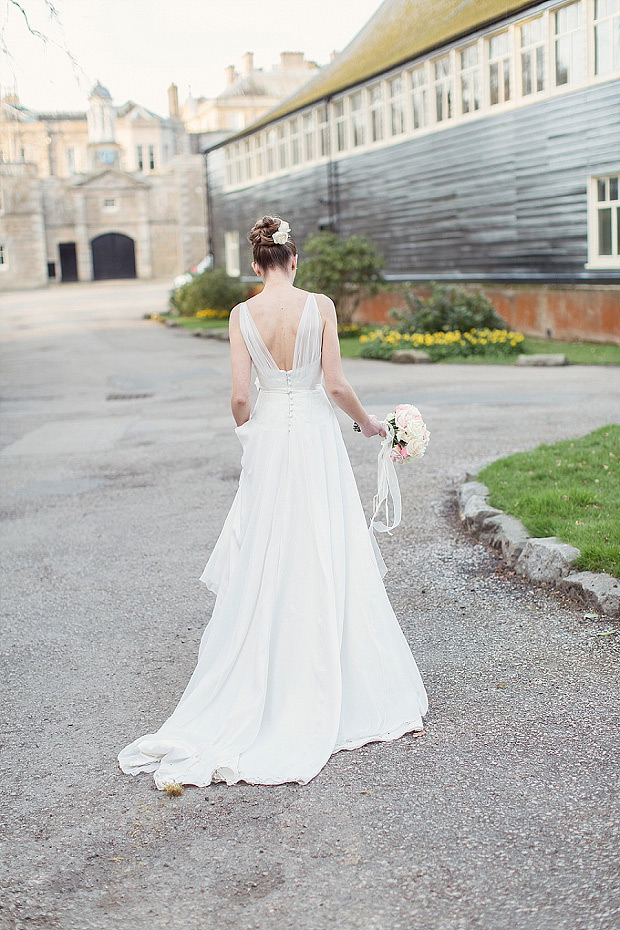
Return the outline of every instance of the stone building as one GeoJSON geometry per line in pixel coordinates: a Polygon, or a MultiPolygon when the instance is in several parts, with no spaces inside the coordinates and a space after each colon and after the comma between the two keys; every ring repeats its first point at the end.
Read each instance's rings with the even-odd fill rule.
{"type": "Polygon", "coordinates": [[[233,64],[226,68],[226,83],[222,92],[215,97],[209,98],[202,96],[195,98],[190,94],[180,109],[180,116],[188,132],[195,134],[218,133],[230,133],[241,129],[296,91],[318,72],[320,66],[314,61],[306,60],[303,51],[282,51],[279,63],[266,70],[255,67],[253,52],[246,52],[243,58],[242,69],[239,73],[233,64]]]}
{"type": "Polygon", "coordinates": [[[97,82],[90,94],[87,112],[36,112],[23,107],[14,93],[2,96],[0,130],[0,289],[43,286],[50,281],[69,281],[127,277],[170,277],[199,262],[205,255],[206,205],[203,162],[200,155],[192,153],[188,135],[180,118],[176,85],[169,88],[170,115],[165,118],[132,101],[116,107],[107,89],[97,82]]]}

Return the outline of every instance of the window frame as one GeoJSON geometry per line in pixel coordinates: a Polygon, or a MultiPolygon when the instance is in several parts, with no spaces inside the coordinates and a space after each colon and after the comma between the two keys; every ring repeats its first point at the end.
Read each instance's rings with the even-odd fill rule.
{"type": "Polygon", "coordinates": [[[588,259],[585,265],[585,269],[615,270],[620,269],[620,164],[618,170],[614,172],[593,175],[588,178],[587,195],[588,204],[587,215],[587,233],[588,259]],[[612,253],[608,255],[599,255],[599,210],[611,208],[611,237],[612,253]],[[611,200],[609,196],[610,185],[609,178],[618,178],[618,199],[611,200]],[[598,199],[598,185],[601,180],[605,181],[607,195],[606,199],[602,201],[598,199]]]}
{"type": "MultiPolygon", "coordinates": [[[[569,0],[569,2],[559,4],[549,9],[551,50],[549,74],[553,87],[558,90],[573,89],[583,84],[587,79],[588,71],[587,48],[589,44],[589,29],[585,30],[588,18],[586,14],[587,10],[591,5],[589,0],[569,0]],[[577,28],[570,31],[580,37],[581,45],[579,59],[581,63],[581,72],[575,77],[570,77],[564,82],[558,84],[557,59],[558,34],[556,30],[556,15],[561,10],[572,6],[579,7],[577,28]]],[[[560,33],[562,38],[570,33],[560,33]]],[[[571,56],[575,50],[571,48],[571,56]]],[[[571,57],[571,67],[573,62],[571,57]]]]}
{"type": "Polygon", "coordinates": [[[240,264],[239,230],[227,230],[224,234],[224,243],[225,265],[226,272],[229,277],[239,277],[241,273],[240,264]]]}
{"type": "Polygon", "coordinates": [[[454,99],[455,91],[453,49],[449,49],[431,58],[431,81],[433,105],[431,109],[431,120],[433,126],[449,123],[454,119],[455,113],[454,99]],[[442,109],[447,106],[448,114],[439,118],[438,101],[438,84],[441,88],[442,109]],[[436,66],[444,60],[448,62],[448,72],[437,77],[436,66]]]}
{"type": "Polygon", "coordinates": [[[484,53],[482,43],[478,37],[472,41],[455,47],[455,55],[457,65],[455,79],[458,115],[466,118],[470,118],[477,113],[483,111],[485,105],[483,64],[484,53]],[[463,106],[463,77],[465,73],[472,78],[475,92],[477,79],[477,92],[478,106],[466,111],[463,106]],[[471,48],[475,48],[477,59],[474,65],[462,66],[462,54],[471,48]]]}

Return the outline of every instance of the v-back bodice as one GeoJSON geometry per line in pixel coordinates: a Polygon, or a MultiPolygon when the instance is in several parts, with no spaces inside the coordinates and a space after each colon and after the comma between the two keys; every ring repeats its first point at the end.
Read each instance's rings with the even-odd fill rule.
{"type": "Polygon", "coordinates": [[[280,369],[267,348],[253,319],[246,302],[240,304],[240,328],[257,373],[256,385],[261,390],[285,392],[315,390],[322,386],[321,349],[322,333],[322,322],[315,295],[309,292],[300,318],[296,334],[293,358],[293,367],[289,370],[280,369]]]}

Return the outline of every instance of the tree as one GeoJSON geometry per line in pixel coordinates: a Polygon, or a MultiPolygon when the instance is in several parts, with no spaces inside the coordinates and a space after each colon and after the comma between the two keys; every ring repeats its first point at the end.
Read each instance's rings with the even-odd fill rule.
{"type": "Polygon", "coordinates": [[[350,322],[357,306],[364,297],[375,293],[385,285],[382,273],[384,259],[372,242],[359,234],[345,238],[334,232],[321,232],[309,236],[304,245],[305,256],[299,263],[296,284],[304,289],[325,294],[335,302],[338,318],[342,322],[350,322]]]}

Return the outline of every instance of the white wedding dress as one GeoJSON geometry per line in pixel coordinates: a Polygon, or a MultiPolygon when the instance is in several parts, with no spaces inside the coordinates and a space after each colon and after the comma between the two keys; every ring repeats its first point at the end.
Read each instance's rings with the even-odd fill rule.
{"type": "Polygon", "coordinates": [[[338,420],[322,384],[321,351],[321,318],[315,297],[309,293],[297,330],[292,370],[279,369],[264,343],[245,303],[240,305],[240,327],[257,373],[258,396],[249,420],[235,430],[242,447],[240,480],[234,500],[200,580],[217,595],[212,615],[201,638],[196,667],[174,711],[158,730],[135,739],[117,755],[124,773],[152,772],[157,789],[169,782],[205,786],[216,781],[274,785],[287,782],[308,783],[336,751],[354,749],[368,742],[391,740],[423,727],[422,715],[427,711],[427,695],[415,661],[388,598],[383,581],[384,564],[378,562],[338,420]]]}

